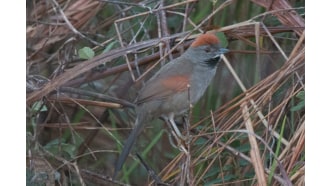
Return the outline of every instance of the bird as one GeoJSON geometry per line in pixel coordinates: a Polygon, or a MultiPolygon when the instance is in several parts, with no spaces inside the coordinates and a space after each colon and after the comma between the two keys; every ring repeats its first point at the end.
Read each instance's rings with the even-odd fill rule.
{"type": "Polygon", "coordinates": [[[204,33],[197,37],[187,50],[179,57],[174,59],[163,66],[147,81],[138,93],[135,103],[136,119],[133,129],[125,143],[122,151],[118,159],[115,163],[115,167],[113,175],[114,180],[122,167],[145,124],[157,118],[162,118],[174,124],[174,117],[182,115],[187,112],[191,105],[195,104],[203,95],[216,73],[217,65],[220,60],[221,55],[226,53],[230,50],[223,48],[220,41],[216,35],[212,33],[204,33]]]}

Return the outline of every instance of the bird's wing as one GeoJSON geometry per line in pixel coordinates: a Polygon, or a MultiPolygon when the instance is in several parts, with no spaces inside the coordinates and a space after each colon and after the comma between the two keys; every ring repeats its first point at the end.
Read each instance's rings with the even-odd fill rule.
{"type": "Polygon", "coordinates": [[[148,81],[146,83],[139,93],[138,99],[137,100],[137,104],[145,103],[151,100],[159,100],[166,99],[167,97],[179,92],[187,91],[190,78],[192,70],[192,64],[187,65],[187,61],[183,60],[179,61],[175,61],[171,64],[166,65],[153,77],[148,81]]]}

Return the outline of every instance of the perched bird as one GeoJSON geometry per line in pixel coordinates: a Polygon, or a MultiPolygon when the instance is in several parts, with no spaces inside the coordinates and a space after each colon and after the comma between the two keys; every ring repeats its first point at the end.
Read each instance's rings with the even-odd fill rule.
{"type": "Polygon", "coordinates": [[[166,64],[151,78],[145,83],[144,87],[140,90],[136,100],[136,114],[137,116],[134,127],[130,134],[116,163],[113,178],[114,180],[119,170],[120,171],[130,151],[138,136],[142,130],[144,125],[154,119],[161,117],[169,121],[174,122],[174,116],[182,115],[189,109],[190,105],[196,103],[204,93],[210,83],[216,72],[217,64],[220,60],[220,55],[229,51],[226,49],[221,47],[220,40],[213,34],[207,33],[199,36],[191,45],[188,50],[179,57],[166,64]]]}

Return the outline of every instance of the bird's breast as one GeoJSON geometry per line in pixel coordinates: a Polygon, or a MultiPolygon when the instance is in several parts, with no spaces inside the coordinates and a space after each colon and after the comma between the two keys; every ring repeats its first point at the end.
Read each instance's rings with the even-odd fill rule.
{"type": "Polygon", "coordinates": [[[203,68],[198,68],[196,69],[191,77],[192,80],[190,81],[192,82],[190,90],[191,100],[193,104],[197,102],[203,95],[211,82],[216,72],[216,68],[211,68],[213,69],[207,68],[205,68],[201,67],[203,68]]]}

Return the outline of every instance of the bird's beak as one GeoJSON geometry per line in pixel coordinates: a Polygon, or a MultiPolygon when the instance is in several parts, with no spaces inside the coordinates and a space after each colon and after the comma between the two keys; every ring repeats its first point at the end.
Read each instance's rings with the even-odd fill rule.
{"type": "Polygon", "coordinates": [[[219,52],[220,54],[224,54],[230,51],[229,50],[229,49],[224,48],[220,48],[219,52]]]}
{"type": "Polygon", "coordinates": [[[219,58],[221,55],[226,53],[229,52],[229,49],[224,48],[220,48],[216,56],[212,57],[215,59],[215,58],[219,58]]]}

